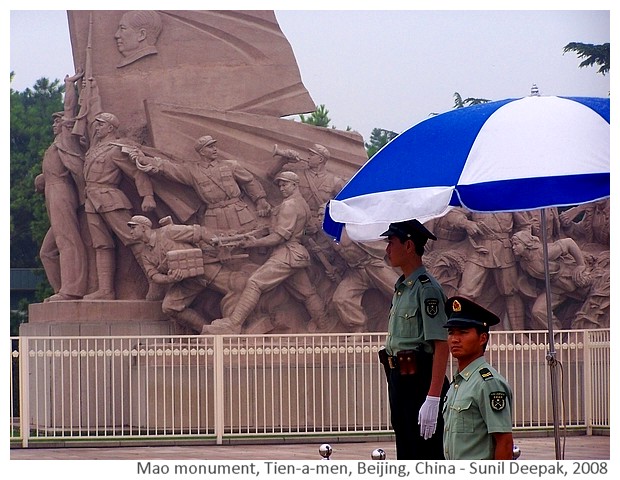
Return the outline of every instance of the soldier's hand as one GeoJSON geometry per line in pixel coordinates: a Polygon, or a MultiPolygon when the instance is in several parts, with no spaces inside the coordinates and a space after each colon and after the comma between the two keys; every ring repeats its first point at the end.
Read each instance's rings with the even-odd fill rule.
{"type": "Polygon", "coordinates": [[[142,152],[139,148],[135,147],[124,147],[124,151],[129,155],[131,159],[135,161],[139,159],[142,155],[143,156],[142,152]]]}
{"type": "Polygon", "coordinates": [[[263,198],[262,198],[257,201],[257,210],[258,216],[262,217],[266,217],[270,215],[271,211],[271,205],[263,198]]]}
{"type": "Polygon", "coordinates": [[[84,74],[84,70],[80,67],[78,67],[74,76],[70,76],[67,74],[64,79],[65,84],[66,83],[73,83],[82,78],[83,78],[84,74]]]}
{"type": "Polygon", "coordinates": [[[477,222],[469,221],[465,224],[465,230],[467,231],[468,235],[473,236],[480,235],[482,232],[480,228],[476,223],[477,222]]]}
{"type": "Polygon", "coordinates": [[[420,428],[420,435],[426,440],[432,437],[435,432],[436,428],[439,409],[440,397],[427,396],[426,400],[419,410],[418,421],[420,428]]]}
{"type": "Polygon", "coordinates": [[[559,214],[559,216],[560,222],[563,227],[567,227],[570,226],[573,221],[572,215],[570,215],[566,212],[563,212],[559,214]]]}
{"type": "Polygon", "coordinates": [[[169,270],[168,275],[168,276],[172,281],[171,283],[177,282],[183,280],[183,272],[179,269],[172,269],[174,270],[169,270]]]}
{"type": "Polygon", "coordinates": [[[44,193],[45,187],[45,179],[43,174],[38,174],[35,178],[34,182],[35,192],[40,193],[44,193]]]}
{"type": "Polygon", "coordinates": [[[251,248],[255,246],[256,240],[255,238],[246,238],[248,239],[241,240],[238,245],[241,248],[251,248]]]}
{"type": "Polygon", "coordinates": [[[577,266],[572,274],[573,280],[575,284],[578,288],[582,288],[587,286],[591,284],[591,277],[585,266],[577,266]]]}
{"type": "Polygon", "coordinates": [[[154,197],[151,195],[146,195],[143,199],[141,207],[143,212],[147,212],[152,211],[156,208],[156,203],[154,197]]]}

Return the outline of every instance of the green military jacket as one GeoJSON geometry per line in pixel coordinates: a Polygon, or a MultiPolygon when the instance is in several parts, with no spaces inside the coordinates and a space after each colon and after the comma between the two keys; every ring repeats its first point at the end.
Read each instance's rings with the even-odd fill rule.
{"type": "Polygon", "coordinates": [[[388,354],[394,355],[402,350],[414,349],[428,353],[433,353],[432,340],[447,340],[447,331],[443,326],[447,321],[445,310],[446,297],[439,283],[421,266],[405,279],[402,275],[396,283],[389,318],[386,348],[388,354]]]}
{"type": "Polygon", "coordinates": [[[483,355],[472,362],[462,371],[455,374],[446,396],[443,408],[444,426],[444,455],[447,460],[471,459],[490,460],[494,459],[494,446],[493,433],[508,433],[512,431],[512,392],[506,380],[492,367],[488,363],[483,355]]]}

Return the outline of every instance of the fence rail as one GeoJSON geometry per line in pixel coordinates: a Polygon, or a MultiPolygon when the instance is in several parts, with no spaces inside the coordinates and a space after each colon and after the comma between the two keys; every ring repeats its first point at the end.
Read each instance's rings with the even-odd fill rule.
{"type": "MultiPolygon", "coordinates": [[[[30,441],[56,440],[147,439],[177,441],[181,438],[209,440],[218,443],[237,437],[297,437],[321,434],[344,435],[391,433],[387,389],[383,371],[377,360],[377,351],[384,343],[385,333],[362,334],[201,336],[11,337],[10,430],[11,441],[27,447],[30,441]]],[[[555,347],[560,368],[561,425],[582,428],[590,434],[594,427],[609,427],[610,365],[610,330],[557,331],[555,347]]],[[[549,349],[546,331],[493,332],[487,353],[490,362],[507,378],[514,391],[514,429],[545,429],[553,426],[549,371],[546,357],[549,349]]],[[[446,372],[450,379],[456,366],[453,361],[446,372]]]]}

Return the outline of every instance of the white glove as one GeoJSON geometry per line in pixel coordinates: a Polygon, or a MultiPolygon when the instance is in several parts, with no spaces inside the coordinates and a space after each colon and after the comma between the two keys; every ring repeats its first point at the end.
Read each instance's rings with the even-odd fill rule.
{"type": "Polygon", "coordinates": [[[440,397],[428,396],[427,395],[426,400],[419,410],[418,421],[420,428],[420,435],[426,440],[432,437],[436,430],[439,406],[440,401],[440,397]]]}

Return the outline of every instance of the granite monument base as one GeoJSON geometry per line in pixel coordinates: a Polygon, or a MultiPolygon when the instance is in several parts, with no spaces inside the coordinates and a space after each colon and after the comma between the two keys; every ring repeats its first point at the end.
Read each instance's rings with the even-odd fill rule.
{"type": "Polygon", "coordinates": [[[132,335],[172,335],[189,333],[166,317],[163,313],[160,301],[131,300],[95,300],[91,301],[79,300],[38,303],[29,305],[29,322],[20,326],[20,336],[109,336],[132,335]]]}

